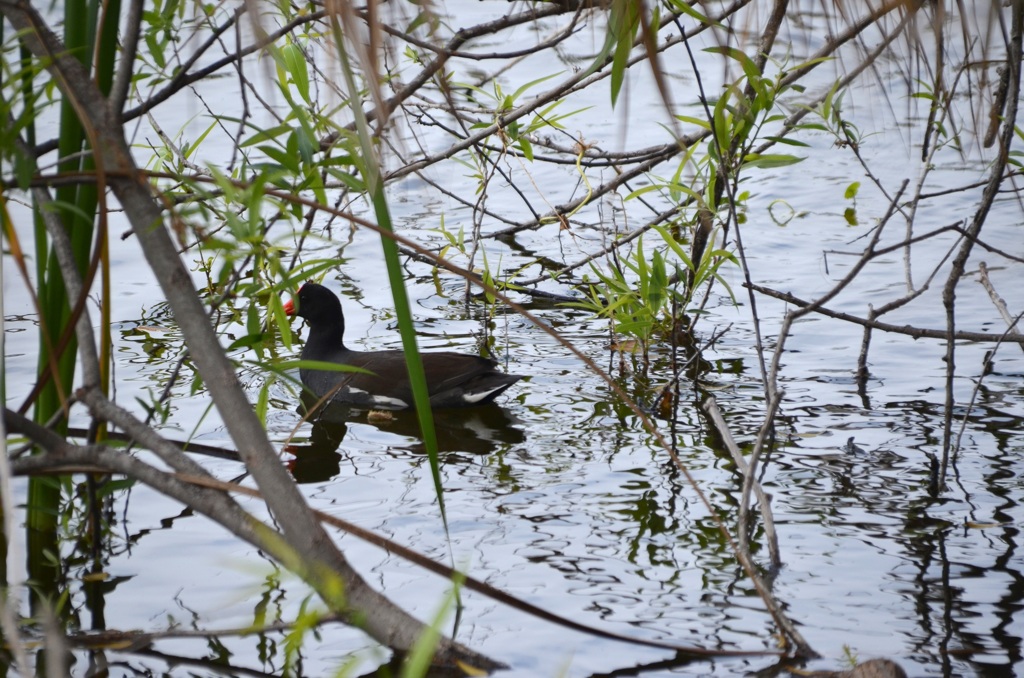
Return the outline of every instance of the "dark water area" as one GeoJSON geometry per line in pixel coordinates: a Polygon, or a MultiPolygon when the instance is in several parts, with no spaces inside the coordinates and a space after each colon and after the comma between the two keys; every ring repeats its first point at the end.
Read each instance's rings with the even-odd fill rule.
{"type": "MultiPolygon", "coordinates": [[[[233,354],[253,403],[269,383],[268,432],[312,507],[367,528],[518,597],[575,621],[628,636],[721,650],[776,651],[775,626],[692,484],[607,384],[546,334],[510,311],[465,302],[463,282],[411,259],[404,263],[422,350],[474,351],[485,343],[508,371],[529,376],[488,407],[436,413],[448,532],[442,527],[428,461],[412,414],[380,422],[359,411],[332,411],[304,422],[295,384],[262,371],[243,348],[233,354]]],[[[934,497],[931,455],[942,456],[945,374],[941,341],[875,332],[865,388],[856,382],[862,327],[813,314],[793,326],[780,363],[779,384],[784,391],[771,452],[759,477],[771,500],[783,564],[767,581],[820,659],[801,665],[814,670],[847,668],[847,658],[891,657],[913,676],[1024,675],[1024,556],[1019,551],[1024,513],[1024,357],[1016,344],[957,342],[954,431],[963,432],[946,488],[934,497]]],[[[71,617],[81,630],[202,631],[249,628],[255,620],[290,621],[316,600],[302,583],[254,549],[143,485],[118,494],[114,507],[118,547],[104,557],[105,582],[91,581],[88,562],[65,563],[71,617]]],[[[822,133],[807,132],[800,165],[750,172],[742,236],[753,281],[807,300],[820,297],[847,273],[890,203],[851,155],[822,133]],[[864,182],[854,205],[842,195],[851,181],[864,182]]],[[[717,286],[695,328],[703,350],[686,371],[674,413],[654,412],[655,422],[721,521],[735,527],[743,479],[699,405],[714,394],[740,446],[749,451],[765,416],[765,401],[748,298],[738,266],[721,271],[737,302],[717,286]]],[[[463,592],[464,609],[441,626],[460,641],[511,666],[500,677],[784,675],[771,655],[684,661],[665,651],[595,638],[543,622],[472,592],[463,592]]],[[[182,337],[130,238],[112,243],[118,287],[113,306],[118,401],[149,401],[168,384],[184,351],[182,337]]],[[[280,675],[285,667],[285,632],[160,639],[149,653],[75,650],[72,674],[84,676],[105,665],[112,675],[280,675]]],[[[350,347],[369,350],[401,347],[376,235],[336,224],[303,254],[339,259],[323,283],[342,295],[350,347]]],[[[862,158],[885,187],[923,176],[917,142],[927,111],[905,96],[898,63],[857,85],[848,113],[866,133],[862,158]]],[[[512,295],[600,366],[636,401],[649,408],[673,376],[673,361],[693,358],[693,351],[655,344],[650,363],[611,350],[607,320],[560,303],[512,295]]],[[[504,241],[484,240],[489,261],[524,278],[545,275],[544,261],[572,262],[603,247],[624,203],[608,198],[587,209],[590,226],[563,233],[555,224],[504,241]]],[[[872,262],[828,307],[859,316],[923,284],[957,241],[954,234],[916,244],[909,264],[900,250],[872,262]]],[[[351,536],[333,532],[352,564],[376,587],[421,619],[432,619],[451,587],[447,581],[351,536]]],[[[981,259],[1012,314],[1024,309],[1024,266],[979,250],[958,289],[958,329],[999,334],[1006,328],[977,279],[981,259]]],[[[637,118],[660,103],[647,71],[631,78],[629,112],[607,112],[607,99],[572,103],[595,105],[572,124],[610,147],[664,143],[665,129],[637,118]]],[[[355,629],[330,623],[307,636],[292,665],[297,675],[330,675],[350,661],[350,676],[368,675],[391,655],[355,629]]],[[[5,375],[8,403],[20,404],[34,380],[35,319],[15,272],[4,265],[5,375]]],[[[388,194],[399,227],[435,249],[444,244],[438,219],[455,229],[471,217],[422,181],[407,178],[388,194]]],[[[231,440],[186,360],[171,394],[164,435],[230,449],[231,440]]],[[[949,151],[927,178],[937,192],[983,176],[989,157],[971,145],[964,154],[949,151]]],[[[984,229],[984,239],[1022,256],[1021,205],[1009,195],[995,204],[984,229]]],[[[927,292],[883,321],[943,330],[942,273],[927,292]]],[[[970,218],[978,196],[954,193],[922,203],[915,219],[923,230],[970,218]]],[[[786,303],[758,295],[760,335],[770,353],[778,339],[786,303]]],[[[822,18],[806,7],[806,31],[786,36],[795,54],[820,48],[822,18]]],[[[573,168],[531,168],[539,186],[575,186],[573,168]]],[[[246,479],[240,462],[197,455],[218,479],[246,479]]],[[[433,178],[470,193],[476,184],[461,171],[433,169],[433,178]]],[[[244,308],[219,319],[227,342],[244,335],[244,308]]],[[[510,215],[521,209],[517,196],[494,190],[488,208],[510,215]]],[[[494,10],[472,1],[448,6],[466,24],[494,10]]],[[[550,74],[553,65],[527,61],[511,74],[524,81],[550,74]]],[[[903,221],[887,224],[880,247],[906,238],[903,221]]],[[[764,533],[753,534],[754,558],[769,571],[764,533]]],[[[241,497],[244,508],[267,520],[266,506],[241,497]]],[[[539,287],[570,296],[573,290],[548,280],[539,287]]],[[[826,91],[836,73],[829,70],[813,81],[826,91]]],[[[709,73],[723,71],[714,55],[703,54],[709,73]]],[[[17,481],[14,501],[25,502],[24,481],[17,481]]],[[[693,88],[687,68],[676,77],[693,88]]],[[[581,35],[581,51],[598,37],[581,35]]]]}

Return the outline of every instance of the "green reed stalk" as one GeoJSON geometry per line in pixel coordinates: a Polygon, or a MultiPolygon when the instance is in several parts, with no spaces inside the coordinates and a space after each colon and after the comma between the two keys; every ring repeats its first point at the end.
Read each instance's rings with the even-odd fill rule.
{"type": "MultiPolygon", "coordinates": [[[[69,300],[59,264],[50,243],[37,206],[34,224],[40,321],[38,376],[49,380],[35,401],[35,419],[41,422],[49,421],[65,406],[74,378],[77,346],[71,322],[71,306],[77,300],[69,300]],[[62,348],[59,343],[64,336],[70,337],[62,348]]],[[[104,92],[109,92],[113,78],[117,44],[116,36],[120,7],[118,0],[103,5],[97,0],[70,0],[65,4],[64,41],[70,53],[88,66],[95,60],[94,74],[104,92]],[[96,49],[98,32],[103,35],[96,49]]],[[[54,594],[57,572],[45,552],[58,553],[56,534],[60,511],[61,481],[44,477],[32,477],[29,482],[27,519],[29,574],[44,591],[54,594]]],[[[70,236],[77,269],[88,290],[89,282],[86,278],[93,247],[98,192],[95,183],[88,182],[78,185],[66,185],[56,188],[54,206],[70,236]]],[[[63,173],[87,173],[96,170],[83,129],[71,104],[66,99],[61,105],[58,143],[59,171],[63,173]]],[[[109,345],[109,323],[104,323],[103,346],[109,345]]],[[[34,131],[30,125],[28,131],[29,144],[35,143],[34,131]]],[[[105,241],[96,244],[102,253],[106,251],[105,241]]],[[[109,376],[109,366],[103,365],[100,372],[109,376]]],[[[57,427],[65,430],[67,422],[65,417],[57,427]]],[[[109,360],[110,352],[105,350],[103,355],[109,360]]],[[[31,87],[33,83],[26,81],[23,86],[31,87]]],[[[108,383],[101,386],[108,391],[108,383]]]]}
{"type": "MultiPolygon", "coordinates": [[[[415,408],[428,457],[441,516],[446,532],[448,528],[439,469],[439,461],[433,417],[424,370],[417,344],[415,330],[403,276],[398,247],[394,240],[382,235],[381,241],[406,361],[415,408]]],[[[361,106],[354,71],[345,48],[341,26],[334,22],[334,36],[342,72],[345,78],[361,151],[365,180],[378,224],[382,231],[394,232],[386,197],[383,177],[376,156],[377,150],[371,139],[370,125],[361,106]]]]}

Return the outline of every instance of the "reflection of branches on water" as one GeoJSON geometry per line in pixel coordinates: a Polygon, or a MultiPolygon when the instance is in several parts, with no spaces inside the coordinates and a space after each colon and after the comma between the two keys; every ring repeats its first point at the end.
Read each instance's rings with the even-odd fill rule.
{"type": "Polygon", "coordinates": [[[953,451],[952,422],[954,404],[955,354],[956,309],[955,305],[956,289],[963,276],[968,259],[1004,178],[1004,172],[1009,160],[1009,154],[1015,136],[1017,115],[1021,82],[1020,66],[1024,51],[1024,7],[1019,3],[1012,3],[1011,10],[1010,40],[1007,49],[1006,67],[1010,72],[1004,123],[997,157],[991,168],[989,182],[983,191],[981,201],[967,230],[967,235],[953,261],[943,291],[943,303],[946,309],[947,329],[945,364],[946,373],[945,416],[940,481],[944,483],[950,456],[953,451]]]}
{"type": "MultiPolygon", "coordinates": [[[[486,195],[489,183],[500,175],[524,201],[533,218],[518,223],[484,204],[482,196],[460,197],[453,191],[442,191],[473,213],[474,247],[481,238],[499,238],[507,242],[524,233],[557,221],[570,228],[569,217],[581,207],[629,185],[630,181],[645,175],[712,135],[712,129],[699,130],[660,147],[612,156],[604,152],[587,149],[580,154],[579,164],[586,169],[598,169],[613,161],[617,173],[584,195],[560,202],[543,197],[549,208],[543,211],[535,208],[526,198],[527,191],[515,185],[510,175],[500,170],[499,160],[521,154],[507,144],[493,143],[509,126],[553,102],[609,77],[608,61],[598,65],[596,73],[581,72],[525,103],[487,119],[487,111],[474,112],[455,104],[449,92],[443,90],[444,102],[410,103],[412,90],[420,97],[420,87],[440,72],[449,60],[469,58],[461,30],[444,49],[433,48],[434,59],[387,103],[386,117],[401,103],[408,119],[429,125],[454,139],[443,149],[422,154],[390,172],[388,180],[393,181],[414,173],[436,186],[422,171],[465,152],[473,152],[481,170],[479,192],[486,195]],[[484,216],[504,225],[485,234],[481,227],[484,216]],[[429,110],[436,107],[457,122],[447,125],[429,110]]],[[[573,284],[575,272],[586,264],[614,254],[622,246],[638,238],[653,225],[675,217],[693,200],[685,197],[680,203],[660,212],[652,204],[649,209],[657,215],[648,223],[573,262],[563,262],[553,271],[542,265],[547,274],[511,282],[530,295],[532,286],[548,279],[573,284]]],[[[785,75],[784,86],[797,83],[825,59],[836,55],[840,47],[860,37],[865,31],[878,26],[881,19],[893,11],[906,8],[905,2],[890,2],[860,17],[810,59],[808,65],[785,75]]],[[[840,82],[851,83],[880,58],[896,38],[904,34],[914,12],[905,12],[895,29],[885,34],[881,43],[840,82]]],[[[577,148],[534,137],[530,143],[546,149],[549,154],[533,156],[536,162],[554,165],[576,164],[577,148]]],[[[792,313],[789,322],[807,313],[824,310],[824,304],[855,277],[867,262],[877,256],[878,228],[871,245],[850,277],[830,294],[792,313]]],[[[802,120],[826,95],[821,95],[814,104],[802,107],[783,122],[780,133],[757,149],[761,154],[795,131],[802,120]]],[[[762,68],[772,45],[778,20],[765,28],[756,57],[762,68]]],[[[739,227],[735,206],[736,186],[722,181],[715,189],[730,191],[728,225],[739,227]]],[[[770,378],[766,379],[766,394],[775,393],[779,357],[789,328],[785,325],[770,378]]],[[[658,53],[704,30],[702,25],[659,43],[658,53]]],[[[722,12],[717,21],[729,20],[744,3],[737,3],[722,12]]],[[[653,53],[632,55],[626,67],[653,59],[653,53]]],[[[782,17],[786,3],[775,3],[775,17],[782,17]]],[[[477,86],[489,81],[495,73],[476,79],[477,86]]],[[[571,27],[554,32],[556,37],[569,35],[571,27]]],[[[508,26],[496,22],[492,36],[508,26]]],[[[755,290],[755,283],[746,272],[747,287],[755,290]]],[[[484,61],[489,55],[474,55],[473,61],[484,61]]],[[[731,176],[726,181],[737,182],[739,177],[731,176]]],[[[889,213],[899,205],[894,199],[889,213]]]]}
{"type": "MultiPolygon", "coordinates": [[[[971,398],[966,407],[962,417],[960,426],[952,445],[952,457],[955,462],[961,446],[961,442],[985,378],[992,370],[992,365],[996,354],[1002,344],[1009,339],[1017,340],[1020,348],[1024,351],[1024,337],[1016,329],[1024,316],[1024,311],[1012,318],[1004,314],[1008,326],[1004,333],[998,337],[998,340],[992,350],[986,352],[981,371],[972,389],[971,398]]],[[[1001,312],[1005,311],[1005,306],[989,283],[985,286],[993,297],[993,302],[998,306],[1002,306],[1001,312]]],[[[983,278],[987,283],[987,272],[984,263],[982,262],[983,278]]],[[[951,418],[951,413],[946,417],[951,418]]]]}
{"type": "MultiPolygon", "coordinates": [[[[468,257],[471,269],[476,249],[486,239],[500,239],[512,249],[539,264],[543,274],[509,282],[509,288],[539,296],[557,296],[553,292],[533,290],[534,286],[549,280],[566,287],[579,283],[578,270],[590,263],[617,256],[619,249],[637,240],[653,226],[679,219],[681,228],[690,226],[682,216],[685,209],[696,207],[699,216],[691,221],[710,228],[715,219],[722,219],[725,232],[732,228],[744,265],[743,272],[752,312],[756,313],[756,293],[781,299],[798,307],[786,314],[770,366],[765,365],[761,332],[756,331],[767,404],[764,420],[748,464],[735,444],[727,444],[744,479],[739,516],[739,539],[733,545],[730,533],[711,504],[700,494],[713,516],[780,627],[801,655],[813,655],[760,577],[752,557],[749,540],[752,529],[749,513],[752,494],[761,508],[772,564],[777,567],[780,557],[767,500],[755,478],[761,454],[783,396],[778,386],[781,359],[794,322],[812,312],[864,326],[864,337],[858,363],[858,381],[864,390],[868,376],[867,361],[872,332],[879,331],[946,340],[947,350],[946,434],[944,438],[943,474],[949,452],[959,446],[959,435],[954,444],[951,434],[954,343],[958,340],[996,341],[992,335],[958,330],[955,325],[955,291],[974,245],[991,247],[978,239],[989,208],[1007,176],[1008,156],[1019,99],[1019,67],[1021,52],[1021,7],[1014,3],[1009,63],[1002,77],[995,110],[1004,112],[1000,156],[984,189],[983,200],[968,228],[960,229],[961,237],[933,267],[923,283],[914,284],[910,263],[914,245],[959,228],[944,227],[922,235],[913,235],[912,224],[922,201],[939,193],[925,194],[923,188],[941,141],[940,130],[946,126],[957,129],[950,107],[952,92],[972,73],[966,60],[946,86],[944,79],[943,24],[938,13],[932,27],[936,33],[935,105],[930,109],[923,149],[928,166],[919,179],[911,201],[900,204],[907,182],[894,195],[860,154],[860,139],[842,124],[835,129],[837,144],[850,149],[873,183],[890,202],[882,221],[867,236],[870,240],[847,276],[821,297],[809,301],[757,284],[746,267],[738,205],[740,137],[714,140],[716,151],[728,156],[719,160],[718,173],[702,179],[708,184],[717,182],[709,192],[713,197],[714,213],[695,197],[709,186],[697,186],[667,207],[654,201],[637,200],[649,213],[646,223],[620,234],[600,222],[605,216],[599,212],[596,226],[577,210],[599,204],[602,198],[626,190],[633,192],[632,184],[716,135],[713,124],[688,134],[677,133],[678,120],[673,116],[666,127],[673,140],[664,144],[619,152],[606,151],[588,142],[582,133],[574,136],[544,118],[546,107],[604,81],[615,72],[611,53],[588,69],[581,69],[524,103],[502,101],[492,109],[458,103],[459,87],[449,78],[454,62],[477,64],[514,59],[558,48],[579,32],[585,19],[604,17],[579,3],[549,3],[455,32],[440,45],[434,43],[435,31],[430,31],[428,40],[396,27],[402,17],[395,15],[393,25],[380,20],[375,3],[361,13],[350,7],[344,8],[363,19],[371,32],[369,47],[359,46],[371,71],[378,30],[401,42],[430,52],[425,58],[416,57],[416,72],[402,84],[398,69],[385,71],[393,88],[391,97],[384,98],[375,72],[364,73],[372,88],[367,119],[377,122],[382,141],[399,161],[386,179],[393,183],[411,176],[418,177],[471,213],[473,227],[468,257]],[[904,251],[908,293],[868,312],[863,318],[830,310],[827,304],[862,273],[864,266],[882,255],[897,250],[904,251]],[[944,291],[948,321],[945,329],[902,327],[880,322],[878,318],[919,298],[929,287],[952,255],[953,263],[944,291]],[[580,253],[574,261],[558,260],[548,252],[532,253],[526,245],[516,240],[520,235],[556,224],[573,235],[584,226],[601,230],[603,240],[591,250],[580,253]],[[558,17],[571,9],[574,13],[535,44],[523,49],[477,51],[471,48],[474,40],[501,41],[513,27],[536,26],[539,19],[558,17]],[[462,195],[427,174],[426,170],[439,168],[444,161],[457,160],[466,155],[479,173],[478,194],[462,195]],[[445,146],[438,149],[411,134],[419,145],[414,153],[403,153],[401,143],[383,133],[399,112],[412,129],[416,124],[445,135],[445,146]],[[539,166],[577,169],[580,175],[576,185],[566,192],[568,199],[554,198],[559,187],[543,186],[522,162],[528,157],[539,166]],[[554,139],[531,134],[528,143],[544,152],[531,155],[510,143],[510,129],[533,114],[552,129],[554,139]],[[489,190],[504,182],[524,206],[506,214],[489,202],[489,190]],[[877,246],[884,228],[896,213],[907,219],[907,233],[902,242],[886,247],[877,246]],[[591,188],[586,172],[615,171],[591,188]],[[531,185],[516,177],[511,168],[513,159],[519,162],[531,185]],[[576,194],[582,184],[589,184],[583,195],[576,194]],[[515,212],[528,212],[526,220],[516,216],[515,212]],[[486,219],[498,227],[484,229],[486,219]],[[541,196],[531,201],[533,192],[541,196]]],[[[139,118],[187,87],[230,67],[235,67],[243,101],[236,131],[223,130],[233,149],[228,168],[235,170],[252,117],[248,92],[280,127],[292,122],[275,109],[243,71],[243,58],[279,41],[330,17],[324,10],[291,19],[273,31],[258,30],[246,43],[238,26],[239,18],[251,8],[245,3],[215,26],[213,16],[198,23],[211,33],[191,54],[172,53],[178,70],[134,108],[126,112],[114,124],[139,118]],[[196,65],[211,58],[212,50],[220,44],[226,55],[201,68],[196,65]],[[235,29],[238,43],[228,48],[222,40],[235,29]]],[[[80,468],[115,470],[140,479],[189,505],[205,507],[214,519],[287,562],[293,555],[288,549],[259,540],[267,537],[247,533],[257,529],[246,521],[250,519],[225,492],[236,488],[214,487],[216,481],[206,476],[204,488],[186,484],[180,478],[103,446],[73,446],[18,420],[50,453],[35,458],[14,460],[22,471],[41,470],[53,464],[80,464],[80,468]]],[[[826,59],[838,56],[843,46],[861,40],[870,29],[881,31],[880,43],[861,54],[856,65],[838,80],[835,89],[796,104],[798,109],[774,121],[779,129],[749,152],[761,155],[793,138],[806,118],[837,90],[854,84],[869,69],[875,69],[896,38],[909,35],[920,4],[891,0],[849,21],[845,30],[837,31],[804,64],[779,76],[779,88],[803,85],[806,77],[826,59]],[[890,31],[881,22],[895,11],[902,12],[890,31]]],[[[94,420],[116,422],[178,472],[200,477],[208,474],[148,428],[100,394],[94,387],[99,383],[97,359],[87,313],[82,313],[89,284],[77,280],[74,263],[60,249],[66,247],[60,224],[48,222],[72,298],[78,299],[75,314],[80,334],[80,349],[85,386],[78,395],[89,407],[94,420]]],[[[618,66],[620,71],[643,63],[651,63],[662,101],[667,103],[668,95],[658,60],[672,47],[683,45],[704,32],[723,36],[721,47],[733,42],[740,10],[749,5],[749,0],[738,0],[718,10],[708,23],[697,21],[692,28],[685,29],[678,14],[663,14],[660,26],[648,26],[649,16],[640,17],[641,30],[628,46],[635,49],[618,66]],[[674,25],[678,28],[678,35],[668,35],[655,45],[650,36],[674,25]],[[721,26],[729,28],[717,34],[721,26]]],[[[223,409],[230,428],[239,424],[234,412],[251,425],[248,439],[254,444],[237,446],[254,469],[275,462],[262,430],[246,411],[249,402],[234,396],[228,401],[230,364],[208,362],[203,377],[215,387],[214,398],[223,409]]],[[[152,195],[139,189],[148,177],[131,177],[140,187],[126,187],[125,177],[100,175],[119,189],[118,198],[127,203],[127,210],[148,257],[174,259],[174,252],[142,232],[153,223],[159,223],[160,212],[151,205],[152,195]]],[[[304,211],[304,223],[291,264],[294,269],[317,216],[325,214],[333,221],[347,219],[353,225],[370,226],[342,209],[343,201],[359,192],[341,183],[330,183],[324,171],[323,186],[342,189],[332,207],[311,201],[293,200],[266,190],[261,196],[278,198],[282,205],[304,211]]],[[[167,296],[178,295],[172,304],[176,318],[182,325],[191,348],[200,335],[204,349],[195,353],[198,363],[218,348],[215,336],[197,328],[207,321],[208,308],[183,299],[193,291],[177,289],[167,296]]],[[[120,113],[129,90],[132,60],[143,19],[137,14],[130,14],[124,58],[106,109],[120,113]]],[[[261,486],[276,517],[285,520],[285,531],[303,539],[303,525],[312,527],[301,507],[290,512],[284,500],[274,495],[271,480],[281,481],[281,474],[264,476],[261,486]]],[[[751,61],[757,72],[763,73],[789,3],[781,1],[773,3],[772,15],[763,28],[751,61]]],[[[686,475],[690,476],[650,418],[587,357],[547,328],[589,367],[608,381],[616,396],[624,399],[686,475]]],[[[221,281],[208,280],[211,291],[220,285],[221,293],[213,305],[215,310],[241,286],[256,255],[248,253],[233,264],[233,269],[221,281]]],[[[396,238],[406,246],[409,255],[479,283],[486,279],[440,261],[418,242],[396,238]]],[[[311,54],[318,38],[314,37],[300,49],[320,85],[343,98],[358,94],[342,92],[311,54]]],[[[71,84],[69,96],[83,98],[82,110],[94,114],[102,108],[103,97],[84,97],[83,88],[88,77],[63,74],[71,84]]],[[[183,148],[158,131],[158,136],[172,158],[198,175],[203,172],[183,148]]],[[[329,152],[344,134],[325,115],[324,126],[316,128],[320,151],[329,152]]],[[[86,126],[97,133],[98,149],[113,138],[109,119],[86,118],[86,126]]],[[[502,62],[495,71],[469,74],[477,89],[497,80],[511,65],[502,62]]],[[[302,558],[312,553],[329,564],[334,556],[315,549],[304,540],[292,545],[302,558]]],[[[272,228],[292,215],[283,210],[261,222],[261,233],[266,238],[272,228]]],[[[1011,316],[1005,304],[996,306],[1011,327],[999,342],[1024,342],[1012,329],[1011,316]]],[[[157,275],[169,289],[174,276],[187,280],[186,272],[161,268],[157,275]]],[[[712,118],[711,103],[718,93],[706,94],[701,83],[700,99],[710,124],[712,118]]],[[[103,155],[105,160],[119,158],[108,167],[132,165],[129,156],[103,155]]],[[[728,441],[728,429],[719,413],[711,418],[728,441]]],[[[221,126],[226,122],[214,105],[207,105],[206,110],[221,126]]],[[[181,214],[173,212],[174,225],[180,236],[185,226],[181,214]]],[[[282,192],[303,193],[307,185],[276,187],[282,192]]],[[[982,265],[982,282],[994,300],[997,296],[988,283],[987,269],[982,265]]],[[[196,201],[210,200],[210,194],[195,193],[196,201]]],[[[508,301],[507,297],[487,288],[498,300],[508,301]]],[[[747,72],[747,97],[754,92],[747,72]]],[[[195,177],[188,185],[194,189],[201,181],[195,177]]],[[[181,50],[181,46],[172,41],[169,50],[181,50]]],[[[256,210],[247,203],[237,211],[256,210]]],[[[53,68],[66,68],[59,58],[53,68]]],[[[38,201],[45,206],[48,199],[43,194],[38,201]]],[[[202,236],[189,246],[201,246],[202,236]]],[[[1020,261],[1019,257],[1006,255],[1009,260],[1020,261]]],[[[60,50],[51,49],[50,54],[63,54],[60,50]]],[[[678,372],[672,387],[678,388],[678,372]]],[[[701,493],[692,477],[689,482],[701,493]]],[[[171,393],[168,385],[162,399],[171,393]]],[[[288,495],[301,504],[295,493],[288,495]]],[[[396,551],[397,545],[383,546],[396,551]]]]}
{"type": "MultiPolygon", "coordinates": [[[[9,410],[4,411],[5,422],[14,430],[29,436],[48,453],[15,460],[11,468],[18,474],[85,472],[117,472],[138,480],[169,496],[179,499],[198,512],[212,518],[237,536],[281,559],[280,544],[275,543],[271,531],[258,529],[254,518],[246,513],[228,494],[232,493],[262,500],[259,490],[213,478],[202,466],[188,458],[177,445],[164,440],[128,413],[94,392],[83,396],[96,415],[118,424],[175,469],[176,473],[168,473],[104,445],[79,446],[9,410]]],[[[692,657],[709,657],[777,655],[775,651],[735,651],[708,649],[628,636],[582,624],[506,593],[482,581],[466,575],[386,537],[329,513],[310,509],[316,519],[398,556],[448,580],[537,618],[597,637],[643,646],[670,650],[692,657]]],[[[146,633],[135,638],[146,645],[162,635],[157,633],[146,633]]],[[[331,615],[324,619],[343,620],[340,616],[331,615]]]]}
{"type": "MultiPolygon", "coordinates": [[[[953,386],[955,370],[955,345],[957,340],[980,342],[1023,342],[1019,335],[1008,332],[1001,336],[977,332],[966,332],[956,328],[955,289],[964,275],[968,258],[979,237],[990,207],[1004,182],[1012,174],[1007,172],[1009,152],[1013,140],[1020,84],[1019,69],[1022,53],[1022,10],[1016,4],[1012,9],[1012,17],[1006,62],[1010,77],[1004,77],[1009,93],[1005,98],[1005,116],[999,153],[990,171],[990,178],[983,185],[981,200],[968,227],[946,227],[921,235],[913,235],[913,226],[918,207],[925,196],[923,189],[926,179],[934,167],[935,155],[941,146],[937,141],[941,130],[954,123],[948,120],[951,113],[948,103],[953,95],[945,91],[941,73],[936,72],[935,96],[941,98],[932,107],[926,130],[927,138],[923,144],[925,167],[917,182],[913,197],[904,205],[899,201],[906,188],[906,180],[897,194],[890,198],[889,210],[871,234],[871,240],[849,274],[828,292],[814,301],[808,301],[746,281],[747,288],[795,304],[799,309],[787,313],[779,333],[779,341],[770,373],[769,384],[776,383],[779,359],[793,321],[811,312],[863,325],[865,330],[858,362],[858,388],[864,393],[868,376],[867,360],[872,330],[945,340],[946,349],[945,365],[946,375],[944,431],[940,483],[944,483],[950,455],[957,448],[951,431],[954,405],[953,386]],[[887,252],[903,249],[908,293],[877,308],[871,307],[864,318],[829,310],[825,304],[852,281],[867,262],[887,252]],[[944,268],[951,256],[952,262],[943,287],[943,302],[946,309],[946,329],[899,326],[879,322],[878,318],[919,298],[944,268]],[[912,246],[948,230],[958,230],[962,235],[932,267],[923,283],[915,284],[911,274],[912,246]],[[906,236],[903,242],[886,248],[877,248],[879,233],[897,208],[906,220],[906,236]]],[[[845,135],[846,144],[871,180],[885,196],[889,196],[887,189],[860,153],[859,140],[851,137],[845,125],[836,131],[845,135]]],[[[897,35],[897,30],[857,68],[861,70],[881,55],[883,47],[897,35]]],[[[967,68],[966,62],[958,69],[951,86],[956,87],[967,68]]],[[[1019,257],[1000,251],[1008,260],[1019,261],[1019,257]]],[[[999,312],[1010,322],[1008,312],[1004,309],[999,312]]],[[[858,71],[847,76],[846,82],[851,82],[858,71]]],[[[901,24],[906,25],[912,14],[908,13],[901,24]]]]}
{"type": "MultiPolygon", "coordinates": [[[[749,552],[749,539],[754,525],[748,519],[750,494],[753,493],[757,499],[768,544],[769,556],[774,569],[781,567],[782,562],[769,501],[757,479],[758,461],[764,447],[765,435],[768,427],[763,425],[748,463],[733,436],[714,396],[708,398],[702,406],[721,435],[725,445],[744,480],[742,500],[739,505],[738,538],[741,550],[749,552]]],[[[765,421],[771,423],[783,394],[779,392],[770,404],[765,421]]]]}

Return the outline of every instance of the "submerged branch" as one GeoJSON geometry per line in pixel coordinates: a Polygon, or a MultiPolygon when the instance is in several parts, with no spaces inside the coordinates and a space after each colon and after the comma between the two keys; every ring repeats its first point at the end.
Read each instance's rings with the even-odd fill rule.
{"type": "MultiPolygon", "coordinates": [[[[736,442],[715,398],[711,395],[700,406],[708,416],[721,437],[743,480],[742,497],[739,508],[738,532],[739,546],[749,554],[749,541],[752,528],[749,522],[749,496],[752,491],[757,500],[763,523],[771,562],[774,568],[780,567],[782,562],[778,544],[778,539],[769,500],[756,476],[758,458],[763,447],[763,436],[759,435],[749,463],[736,442]]],[[[773,400],[766,415],[766,425],[762,431],[771,423],[782,395],[778,394],[773,400]]]]}
{"type": "Polygon", "coordinates": [[[1018,342],[1019,347],[1024,351],[1024,339],[1021,332],[1016,328],[1021,318],[1019,314],[1015,317],[1012,316],[1007,307],[1005,300],[999,295],[991,281],[989,274],[988,268],[985,262],[979,262],[980,282],[985,289],[997,310],[1008,326],[1007,333],[1010,337],[1022,340],[1018,342]]]}
{"type": "Polygon", "coordinates": [[[989,171],[990,178],[982,193],[980,203],[975,212],[965,238],[952,262],[950,271],[943,289],[942,299],[946,314],[945,395],[945,413],[943,429],[942,455],[939,479],[940,486],[944,486],[950,457],[955,452],[952,428],[955,404],[954,390],[956,374],[956,290],[966,268],[967,261],[980,234],[1003,180],[1015,136],[1021,84],[1021,62],[1024,57],[1024,6],[1019,2],[1013,2],[1011,6],[1010,36],[1005,67],[1009,70],[1006,108],[997,156],[989,171]]]}
{"type": "MultiPolygon", "coordinates": [[[[80,62],[70,55],[36,10],[22,3],[2,0],[0,11],[19,32],[26,48],[44,62],[78,116],[96,153],[96,166],[101,175],[109,171],[108,181],[131,223],[143,253],[173,311],[191,355],[250,473],[263,492],[268,507],[283,531],[281,546],[273,550],[287,566],[301,573],[331,608],[359,620],[360,626],[381,643],[403,651],[412,649],[426,627],[371,588],[353,569],[313,515],[295,483],[280,464],[261,424],[239,383],[232,364],[223,349],[165,226],[162,208],[136,166],[118,116],[112,116],[107,101],[80,62]]],[[[450,666],[459,661],[488,669],[500,664],[447,639],[441,639],[434,661],[450,666]]],[[[86,452],[67,450],[67,456],[80,455],[79,462],[98,460],[127,468],[134,463],[99,446],[86,452]]],[[[148,477],[170,490],[190,497],[190,491],[161,476],[150,473],[148,477]]]]}

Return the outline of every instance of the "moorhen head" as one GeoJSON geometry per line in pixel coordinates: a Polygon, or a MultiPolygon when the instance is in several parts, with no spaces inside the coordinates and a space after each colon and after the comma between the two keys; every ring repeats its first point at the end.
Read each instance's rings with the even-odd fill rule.
{"type": "MultiPolygon", "coordinates": [[[[326,287],[313,283],[306,283],[300,289],[296,298],[283,304],[286,315],[303,317],[309,324],[309,334],[300,356],[302,360],[321,361],[360,368],[368,372],[321,370],[302,368],[300,374],[303,385],[319,398],[327,397],[333,403],[378,409],[403,409],[413,406],[413,401],[404,352],[400,350],[362,351],[348,349],[344,344],[344,316],[339,298],[326,287]]],[[[463,407],[488,403],[523,376],[498,372],[496,362],[479,356],[452,352],[429,352],[421,354],[431,405],[436,408],[463,407]]]]}

